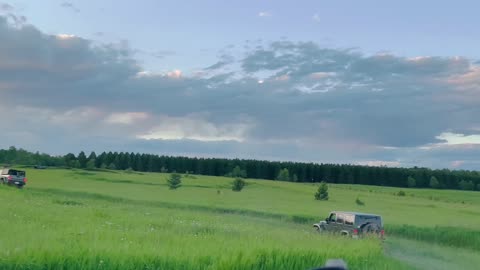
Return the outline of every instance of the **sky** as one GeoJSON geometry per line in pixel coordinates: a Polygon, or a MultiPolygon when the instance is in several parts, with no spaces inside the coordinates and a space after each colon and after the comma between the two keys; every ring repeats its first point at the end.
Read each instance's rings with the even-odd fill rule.
{"type": "Polygon", "coordinates": [[[59,154],[83,151],[122,151],[208,157],[247,158],[313,162],[480,170],[480,28],[480,18],[476,14],[480,7],[479,1],[321,1],[172,1],[86,1],[0,1],[0,119],[3,124],[0,134],[0,147],[17,146],[28,150],[59,154]]]}

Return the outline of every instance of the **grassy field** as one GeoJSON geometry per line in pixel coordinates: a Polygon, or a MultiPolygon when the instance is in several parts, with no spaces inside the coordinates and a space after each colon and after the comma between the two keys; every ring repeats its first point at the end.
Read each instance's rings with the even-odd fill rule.
{"type": "MultiPolygon", "coordinates": [[[[480,224],[480,193],[459,191],[405,190],[405,198],[393,195],[401,189],[366,186],[330,185],[330,201],[320,202],[312,199],[317,185],[257,180],[247,180],[248,184],[242,192],[231,192],[230,187],[231,179],[218,177],[192,176],[183,178],[183,186],[177,190],[169,190],[165,183],[166,174],[107,172],[50,169],[46,170],[28,170],[29,185],[23,190],[0,186],[0,261],[0,269],[308,269],[323,264],[327,258],[344,258],[352,269],[414,269],[419,259],[406,251],[406,238],[420,240],[418,247],[441,245],[467,248],[470,252],[461,258],[464,266],[473,265],[479,258],[480,239],[477,228],[480,224]],[[357,241],[316,234],[311,230],[311,222],[325,218],[330,210],[355,210],[382,214],[389,234],[389,230],[398,236],[383,243],[373,240],[357,241]],[[366,206],[357,206],[354,201],[358,196],[366,206]],[[456,228],[445,233],[447,227],[456,228]]],[[[443,249],[436,248],[428,256],[442,256],[443,249]]]]}

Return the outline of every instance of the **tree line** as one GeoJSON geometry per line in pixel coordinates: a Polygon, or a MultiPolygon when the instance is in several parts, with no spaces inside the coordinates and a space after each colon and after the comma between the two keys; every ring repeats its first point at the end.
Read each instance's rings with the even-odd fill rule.
{"type": "Polygon", "coordinates": [[[0,163],[7,164],[16,164],[50,166],[91,169],[130,170],[144,172],[174,172],[216,176],[227,176],[297,182],[320,182],[385,186],[449,189],[480,190],[480,171],[439,169],[435,170],[417,167],[409,168],[398,168],[352,165],[348,164],[325,164],[294,162],[283,162],[247,159],[200,158],[119,152],[104,152],[98,155],[94,152],[88,154],[81,152],[76,155],[72,153],[62,156],[54,156],[46,154],[34,153],[12,147],[0,151],[0,163]]]}

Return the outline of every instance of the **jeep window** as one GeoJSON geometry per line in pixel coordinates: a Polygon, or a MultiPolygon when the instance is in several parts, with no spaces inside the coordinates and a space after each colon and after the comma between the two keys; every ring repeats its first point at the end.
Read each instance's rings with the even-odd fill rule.
{"type": "Polygon", "coordinates": [[[345,224],[348,225],[353,225],[354,223],[354,216],[352,215],[346,215],[345,218],[345,224]]]}
{"type": "Polygon", "coordinates": [[[344,222],[344,215],[342,214],[338,214],[336,222],[339,224],[343,224],[344,222]]]}
{"type": "Polygon", "coordinates": [[[7,174],[9,175],[16,176],[17,175],[17,171],[15,170],[9,170],[7,174]]]}
{"type": "Polygon", "coordinates": [[[331,222],[335,222],[336,220],[336,213],[332,213],[329,218],[330,223],[331,222]]]}

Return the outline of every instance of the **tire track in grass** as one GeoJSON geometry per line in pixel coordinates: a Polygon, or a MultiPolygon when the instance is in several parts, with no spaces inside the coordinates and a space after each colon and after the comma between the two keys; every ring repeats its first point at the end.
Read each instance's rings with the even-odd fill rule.
{"type": "Polygon", "coordinates": [[[176,209],[200,211],[223,214],[244,215],[255,217],[275,219],[301,224],[313,223],[317,219],[311,216],[289,215],[274,213],[270,213],[244,209],[240,209],[216,207],[198,205],[182,204],[158,201],[153,201],[135,200],[95,193],[72,191],[48,188],[49,189],[33,188],[28,189],[33,193],[42,194],[50,194],[64,196],[69,198],[86,199],[93,199],[106,201],[114,203],[126,203],[132,205],[159,207],[169,209],[176,209]]]}
{"type": "Polygon", "coordinates": [[[448,246],[429,243],[425,242],[395,237],[389,237],[385,243],[386,254],[395,259],[403,262],[416,269],[423,270],[423,269],[436,270],[447,270],[460,269],[464,270],[473,269],[479,269],[480,263],[480,253],[476,251],[462,248],[448,246]]]}

